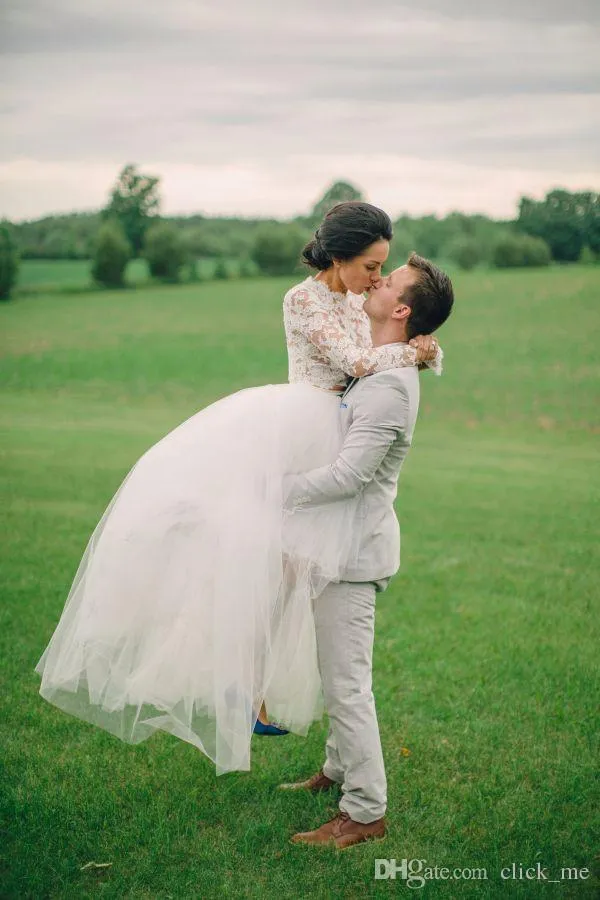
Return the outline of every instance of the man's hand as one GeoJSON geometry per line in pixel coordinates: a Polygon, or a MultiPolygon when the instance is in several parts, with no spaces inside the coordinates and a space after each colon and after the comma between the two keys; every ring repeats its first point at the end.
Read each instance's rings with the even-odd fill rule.
{"type": "Polygon", "coordinates": [[[417,350],[417,364],[421,364],[434,359],[437,353],[438,343],[436,339],[431,335],[419,335],[409,341],[409,345],[413,347],[417,350]]]}

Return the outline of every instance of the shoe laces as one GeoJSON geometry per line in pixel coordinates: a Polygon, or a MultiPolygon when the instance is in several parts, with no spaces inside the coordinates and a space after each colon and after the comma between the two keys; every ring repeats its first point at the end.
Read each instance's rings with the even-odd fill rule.
{"type": "Polygon", "coordinates": [[[347,822],[351,820],[350,815],[344,811],[339,811],[339,813],[330,821],[335,823],[334,828],[334,835],[337,831],[337,836],[341,836],[343,827],[347,822]]]}

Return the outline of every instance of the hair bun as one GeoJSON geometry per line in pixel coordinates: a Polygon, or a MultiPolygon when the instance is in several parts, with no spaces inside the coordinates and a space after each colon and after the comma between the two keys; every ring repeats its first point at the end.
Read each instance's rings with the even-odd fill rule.
{"type": "Polygon", "coordinates": [[[311,267],[321,271],[327,269],[332,263],[332,258],[327,254],[318,237],[318,232],[313,239],[306,245],[303,251],[302,256],[303,261],[311,267]]]}

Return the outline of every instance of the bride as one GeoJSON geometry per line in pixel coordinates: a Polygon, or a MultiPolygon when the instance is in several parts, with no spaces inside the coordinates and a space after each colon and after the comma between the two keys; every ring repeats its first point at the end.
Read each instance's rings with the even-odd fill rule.
{"type": "MultiPolygon", "coordinates": [[[[126,742],[139,743],[161,728],[196,746],[215,763],[217,773],[249,769],[251,736],[269,714],[288,730],[304,735],[323,711],[310,600],[335,579],[352,558],[358,499],[284,514],[282,488],[283,476],[333,462],[341,445],[339,403],[349,379],[390,368],[428,362],[439,374],[442,354],[433,337],[418,337],[406,345],[372,348],[361,295],[379,282],[392,234],[391,220],[382,210],[363,202],[346,202],[332,208],[303,252],[303,259],[316,273],[291,289],[284,298],[284,317],[289,359],[289,383],[245,389],[216,402],[192,416],[144,453],[125,477],[89,540],[57,627],[35,670],[41,677],[40,695],[65,711],[108,730],[126,742]]],[[[271,733],[287,733],[271,725],[271,733]]]]}

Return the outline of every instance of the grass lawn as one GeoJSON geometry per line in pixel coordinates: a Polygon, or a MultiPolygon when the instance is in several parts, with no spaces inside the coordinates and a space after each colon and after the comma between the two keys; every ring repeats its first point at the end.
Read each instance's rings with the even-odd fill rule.
{"type": "Polygon", "coordinates": [[[128,469],[144,450],[200,407],[238,388],[287,379],[281,310],[286,281],[259,279],[109,293],[25,296],[0,307],[0,380],[3,597],[0,636],[3,767],[2,810],[6,825],[2,898],[296,898],[370,898],[410,892],[405,881],[374,880],[375,858],[426,859],[429,866],[487,870],[487,876],[412,884],[421,897],[590,897],[598,895],[598,582],[598,410],[600,269],[574,267],[524,272],[476,272],[456,277],[457,311],[439,334],[447,356],[444,378],[423,375],[420,420],[398,493],[403,537],[401,571],[377,602],[374,686],[388,778],[388,838],[341,852],[291,845],[289,835],[320,824],[336,812],[334,798],[281,795],[277,783],[311,775],[322,763],[327,720],[314,725],[308,737],[253,738],[253,771],[216,777],[211,763],[192,746],[163,733],[134,748],[42,701],[34,666],[52,634],[89,535],[128,469]],[[541,864],[548,879],[561,880],[561,867],[589,868],[590,878],[551,883],[500,877],[514,863],[524,869],[541,864]],[[112,864],[105,868],[82,868],[89,862],[112,864]]]}
{"type": "MultiPolygon", "coordinates": [[[[28,259],[22,261],[19,268],[18,287],[27,290],[36,290],[66,288],[70,290],[91,287],[91,260],[56,260],[28,259]]],[[[127,278],[134,283],[145,281],[148,277],[147,267],[144,260],[137,259],[130,262],[127,268],[127,278]]]]}
{"type": "MultiPolygon", "coordinates": [[[[91,279],[92,261],[83,259],[71,260],[57,260],[27,259],[20,262],[17,288],[23,295],[44,292],[72,292],[98,289],[91,279]]],[[[125,274],[126,283],[132,286],[139,286],[148,283],[150,278],[146,261],[138,257],[128,263],[125,274]]],[[[213,277],[216,261],[209,259],[201,259],[196,262],[198,275],[206,279],[213,277]]],[[[239,269],[239,260],[227,260],[226,267],[231,274],[236,275],[239,269]]],[[[189,268],[186,264],[182,271],[182,280],[189,278],[189,268]]]]}

